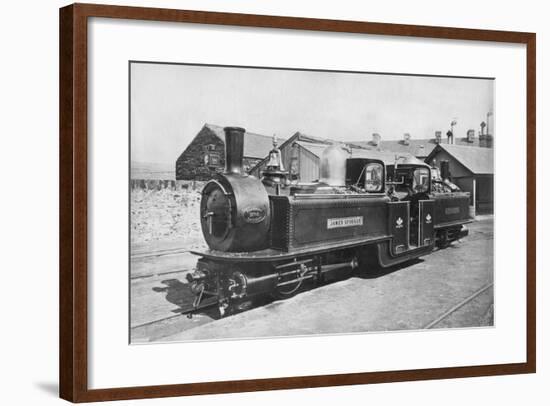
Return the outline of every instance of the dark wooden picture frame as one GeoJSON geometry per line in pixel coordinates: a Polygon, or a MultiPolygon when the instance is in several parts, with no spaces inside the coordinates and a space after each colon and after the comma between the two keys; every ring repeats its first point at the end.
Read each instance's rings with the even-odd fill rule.
{"type": "Polygon", "coordinates": [[[436,379],[530,373],[536,372],[536,142],[535,138],[536,118],[536,37],[533,33],[345,21],[163,9],[84,4],[75,4],[60,9],[60,278],[60,397],[75,402],[100,401],[283,389],[436,379]],[[227,25],[232,26],[273,28],[429,38],[526,44],[527,87],[526,102],[527,128],[527,195],[527,248],[526,278],[527,294],[526,362],[522,363],[342,374],[217,382],[101,389],[88,389],[87,264],[87,165],[87,112],[88,94],[87,75],[88,21],[89,17],[227,25]]]}

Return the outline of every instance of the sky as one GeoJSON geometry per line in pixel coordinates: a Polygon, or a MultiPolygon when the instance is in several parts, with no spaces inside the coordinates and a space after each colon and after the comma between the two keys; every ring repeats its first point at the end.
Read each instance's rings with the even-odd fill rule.
{"type": "Polygon", "coordinates": [[[172,164],[206,122],[222,126],[240,126],[251,132],[284,138],[288,138],[298,131],[314,136],[342,141],[371,140],[373,132],[379,133],[383,140],[402,139],[404,133],[410,133],[411,138],[433,138],[436,130],[442,131],[444,137],[452,120],[456,119],[455,133],[456,137],[465,137],[467,129],[479,130],[480,123],[487,120],[486,113],[494,111],[494,80],[486,79],[436,77],[361,73],[352,73],[198,66],[192,65],[131,63],[131,161],[172,164]]]}

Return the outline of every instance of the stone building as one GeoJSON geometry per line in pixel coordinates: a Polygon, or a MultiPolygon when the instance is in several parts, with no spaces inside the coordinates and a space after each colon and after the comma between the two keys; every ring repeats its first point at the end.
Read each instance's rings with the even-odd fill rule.
{"type": "MultiPolygon", "coordinates": [[[[176,175],[176,180],[208,180],[212,178],[215,173],[223,172],[225,164],[225,135],[223,129],[225,127],[211,124],[205,124],[177,159],[175,171],[176,175]]],[[[265,157],[269,152],[273,146],[272,137],[263,135],[246,132],[244,138],[244,157],[243,162],[246,169],[250,169],[265,157]]],[[[284,141],[279,139],[280,144],[284,141]]]]}

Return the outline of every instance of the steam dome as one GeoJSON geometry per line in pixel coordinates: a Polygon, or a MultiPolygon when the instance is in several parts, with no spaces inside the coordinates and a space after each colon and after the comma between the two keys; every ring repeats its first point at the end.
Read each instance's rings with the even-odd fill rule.
{"type": "Polygon", "coordinates": [[[348,153],[339,145],[334,144],[325,148],[322,154],[320,162],[320,182],[326,183],[327,185],[334,186],[345,186],[346,160],[348,157],[348,153]]]}

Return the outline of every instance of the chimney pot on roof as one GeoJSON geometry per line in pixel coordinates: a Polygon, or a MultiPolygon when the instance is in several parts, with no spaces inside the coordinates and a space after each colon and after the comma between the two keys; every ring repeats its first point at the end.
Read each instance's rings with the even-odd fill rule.
{"type": "Polygon", "coordinates": [[[441,131],[435,131],[435,142],[436,144],[440,144],[441,143],[442,133],[441,131]]]}
{"type": "Polygon", "coordinates": [[[481,135],[485,135],[484,132],[484,130],[487,125],[483,120],[480,124],[481,134],[481,135]]]}
{"type": "Polygon", "coordinates": [[[453,144],[454,142],[454,136],[452,131],[450,129],[449,132],[448,130],[446,134],[447,136],[447,143],[449,144],[453,144]]]}
{"type": "Polygon", "coordinates": [[[469,129],[467,132],[467,142],[469,143],[473,143],[475,140],[475,130],[473,129],[469,129]]]}
{"type": "Polygon", "coordinates": [[[381,137],[379,133],[373,133],[372,136],[372,144],[375,146],[379,146],[381,139],[381,137]]]}
{"type": "Polygon", "coordinates": [[[404,133],[403,140],[403,144],[405,145],[409,145],[409,142],[411,138],[410,133],[404,133]]]}

